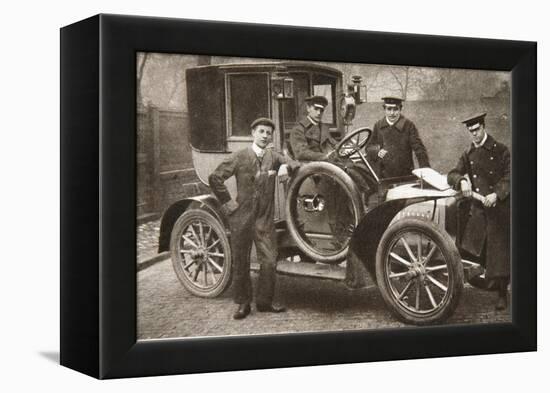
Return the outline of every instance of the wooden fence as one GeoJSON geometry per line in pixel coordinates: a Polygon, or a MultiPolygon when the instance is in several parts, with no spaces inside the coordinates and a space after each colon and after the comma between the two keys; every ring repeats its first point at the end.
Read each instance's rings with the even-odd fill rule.
{"type": "Polygon", "coordinates": [[[209,191],[200,182],[196,176],[192,163],[190,147],[188,141],[188,129],[189,125],[187,113],[178,111],[161,110],[153,106],[138,107],[137,117],[137,217],[150,216],[158,216],[173,202],[184,197],[209,191]]]}

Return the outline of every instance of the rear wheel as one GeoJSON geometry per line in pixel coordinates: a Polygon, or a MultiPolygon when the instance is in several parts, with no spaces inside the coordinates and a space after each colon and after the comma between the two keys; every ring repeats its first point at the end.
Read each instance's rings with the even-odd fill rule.
{"type": "Polygon", "coordinates": [[[171,252],[173,267],[178,278],[184,287],[191,293],[197,296],[212,298],[221,294],[229,286],[231,273],[231,249],[224,227],[213,215],[203,210],[193,209],[185,212],[175,223],[171,236],[171,252]]]}
{"type": "Polygon", "coordinates": [[[376,275],[378,285],[384,300],[397,317],[405,322],[419,325],[434,324],[445,320],[453,313],[458,303],[463,287],[463,269],[460,256],[451,237],[432,222],[416,218],[406,218],[393,223],[383,235],[376,255],[376,275]]]}

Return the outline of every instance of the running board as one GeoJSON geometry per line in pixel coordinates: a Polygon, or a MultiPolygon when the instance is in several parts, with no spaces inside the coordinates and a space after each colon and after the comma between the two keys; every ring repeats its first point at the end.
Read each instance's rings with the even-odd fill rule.
{"type": "MultiPolygon", "coordinates": [[[[341,281],[345,279],[345,275],[346,267],[339,265],[334,265],[318,263],[298,262],[294,262],[286,260],[280,260],[277,264],[277,273],[285,275],[306,277],[323,279],[341,281]]],[[[464,270],[464,278],[466,282],[474,277],[480,276],[484,277],[484,269],[477,263],[462,259],[464,270]]],[[[257,272],[259,271],[259,264],[256,262],[251,262],[251,270],[257,272]]]]}
{"type": "MultiPolygon", "coordinates": [[[[339,265],[332,265],[319,263],[297,262],[293,262],[286,260],[282,260],[277,262],[277,273],[285,275],[306,277],[331,280],[342,281],[345,279],[345,274],[346,268],[339,265]]],[[[251,271],[259,271],[259,264],[254,262],[251,265],[251,271]]]]}

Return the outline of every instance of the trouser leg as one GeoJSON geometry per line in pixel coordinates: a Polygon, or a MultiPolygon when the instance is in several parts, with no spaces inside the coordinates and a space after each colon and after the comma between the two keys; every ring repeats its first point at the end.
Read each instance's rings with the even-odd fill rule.
{"type": "Polygon", "coordinates": [[[366,284],[366,280],[367,272],[362,262],[356,254],[351,250],[348,253],[346,264],[346,270],[345,283],[347,287],[354,288],[363,288],[366,284]]]}
{"type": "Polygon", "coordinates": [[[273,231],[265,232],[256,232],[255,241],[258,261],[260,264],[260,270],[257,290],[256,305],[271,305],[273,300],[276,281],[276,245],[275,232],[273,228],[273,231]]]}
{"type": "Polygon", "coordinates": [[[353,164],[347,169],[347,172],[357,185],[358,185],[362,195],[363,203],[365,206],[368,205],[370,197],[375,192],[377,187],[376,182],[368,172],[361,166],[353,164]]]}
{"type": "Polygon", "coordinates": [[[499,293],[501,296],[505,296],[507,293],[508,286],[509,280],[507,277],[501,277],[497,279],[496,278],[497,284],[497,289],[499,293]]]}
{"type": "Polygon", "coordinates": [[[500,277],[496,279],[495,279],[497,287],[498,295],[495,306],[496,310],[504,310],[508,307],[507,292],[508,280],[509,279],[500,277]]]}
{"type": "Polygon", "coordinates": [[[250,276],[250,263],[249,254],[252,243],[252,237],[250,231],[246,229],[243,229],[239,231],[232,231],[232,253],[233,259],[233,294],[234,302],[238,304],[243,304],[250,303],[252,299],[252,288],[250,276]]]}
{"type": "Polygon", "coordinates": [[[341,248],[349,238],[351,234],[351,229],[354,223],[354,215],[352,202],[346,193],[340,185],[324,176],[319,183],[319,189],[321,194],[325,197],[328,222],[332,236],[334,237],[336,243],[336,248],[341,248]]]}

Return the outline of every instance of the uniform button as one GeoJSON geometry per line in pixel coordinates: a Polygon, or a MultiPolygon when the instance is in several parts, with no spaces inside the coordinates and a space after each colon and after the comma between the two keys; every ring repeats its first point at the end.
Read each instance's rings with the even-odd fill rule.
{"type": "Polygon", "coordinates": [[[492,175],[493,173],[493,171],[491,171],[488,173],[492,175]]]}
{"type": "Polygon", "coordinates": [[[473,178],[477,178],[477,174],[475,174],[474,173],[473,178]]]}
{"type": "Polygon", "coordinates": [[[477,191],[475,192],[479,192],[479,188],[474,189],[477,191]]]}
{"type": "Polygon", "coordinates": [[[473,165],[475,163],[472,161],[470,161],[470,164],[473,165]]]}
{"type": "Polygon", "coordinates": [[[489,190],[490,188],[492,191],[493,187],[494,186],[489,186],[489,190]]]}
{"type": "Polygon", "coordinates": [[[493,160],[495,158],[492,156],[491,155],[490,160],[493,160]]]}

